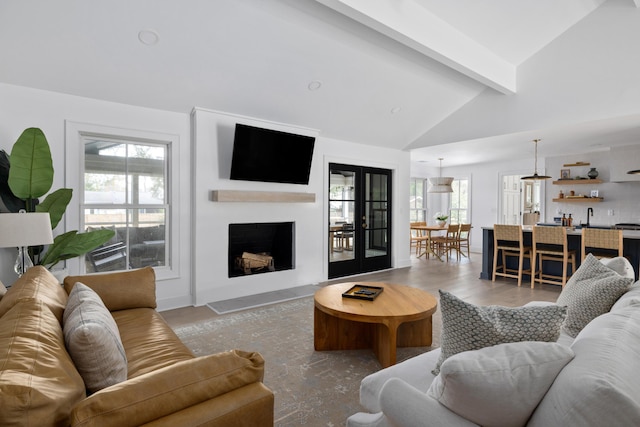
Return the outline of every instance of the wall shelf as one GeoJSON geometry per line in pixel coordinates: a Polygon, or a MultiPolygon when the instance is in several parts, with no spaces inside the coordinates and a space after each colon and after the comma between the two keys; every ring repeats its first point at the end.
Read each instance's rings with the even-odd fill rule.
{"type": "Polygon", "coordinates": [[[283,203],[315,203],[316,197],[315,193],[289,192],[255,191],[227,190],[212,190],[210,196],[211,201],[216,202],[260,202],[283,203]]]}
{"type": "Polygon", "coordinates": [[[555,198],[551,200],[554,202],[558,202],[577,203],[586,202],[595,203],[602,202],[604,198],[600,197],[575,197],[573,198],[569,197],[566,197],[562,198],[555,198]]]}
{"type": "Polygon", "coordinates": [[[586,166],[590,166],[590,163],[588,162],[577,162],[575,163],[568,163],[563,165],[563,167],[573,167],[586,166]]]}
{"type": "Polygon", "coordinates": [[[552,182],[553,185],[578,185],[595,184],[599,184],[603,183],[603,181],[599,179],[566,179],[562,180],[557,180],[552,182]]]}

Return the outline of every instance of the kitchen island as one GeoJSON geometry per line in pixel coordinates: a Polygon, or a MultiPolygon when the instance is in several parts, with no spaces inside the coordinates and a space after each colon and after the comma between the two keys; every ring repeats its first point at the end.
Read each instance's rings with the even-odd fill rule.
{"type": "MultiPolygon", "coordinates": [[[[636,230],[623,230],[623,254],[630,262],[633,266],[636,280],[639,278],[640,254],[640,231],[636,230]]],[[[483,233],[482,266],[482,270],[480,276],[481,279],[491,280],[493,272],[493,258],[494,246],[493,227],[482,227],[483,233]]],[[[581,257],[581,229],[568,228],[567,232],[568,246],[570,250],[575,248],[576,252],[577,269],[580,265],[581,257]]],[[[561,264],[557,262],[550,263],[548,261],[544,266],[544,271],[554,274],[558,274],[561,270],[561,264]]],[[[523,236],[525,246],[531,246],[532,238],[532,226],[523,226],[523,236]]],[[[514,258],[507,261],[509,267],[517,268],[517,261],[514,258]]],[[[530,269],[529,261],[525,259],[523,269],[530,269]]],[[[523,277],[523,283],[530,281],[530,276],[525,274],[523,277]]]]}

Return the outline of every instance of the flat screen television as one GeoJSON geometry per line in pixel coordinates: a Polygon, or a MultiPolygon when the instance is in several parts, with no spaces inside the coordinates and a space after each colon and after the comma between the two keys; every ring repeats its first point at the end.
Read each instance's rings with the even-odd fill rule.
{"type": "Polygon", "coordinates": [[[315,141],[314,137],[300,135],[250,126],[242,124],[236,124],[234,140],[230,179],[235,180],[255,181],[300,184],[308,185],[315,141]]]}

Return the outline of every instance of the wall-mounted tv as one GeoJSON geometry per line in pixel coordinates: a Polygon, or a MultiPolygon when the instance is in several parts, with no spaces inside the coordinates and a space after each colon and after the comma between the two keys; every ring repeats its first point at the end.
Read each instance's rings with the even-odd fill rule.
{"type": "Polygon", "coordinates": [[[236,123],[230,178],[234,180],[256,181],[301,184],[308,185],[315,141],[314,137],[300,135],[250,126],[236,123]]]}

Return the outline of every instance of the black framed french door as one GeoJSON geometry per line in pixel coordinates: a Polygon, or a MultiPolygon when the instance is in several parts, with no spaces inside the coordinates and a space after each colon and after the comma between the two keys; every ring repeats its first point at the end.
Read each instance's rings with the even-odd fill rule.
{"type": "Polygon", "coordinates": [[[332,163],[329,166],[329,219],[328,240],[329,259],[328,278],[334,278],[391,268],[391,187],[392,171],[387,169],[332,163]]]}

